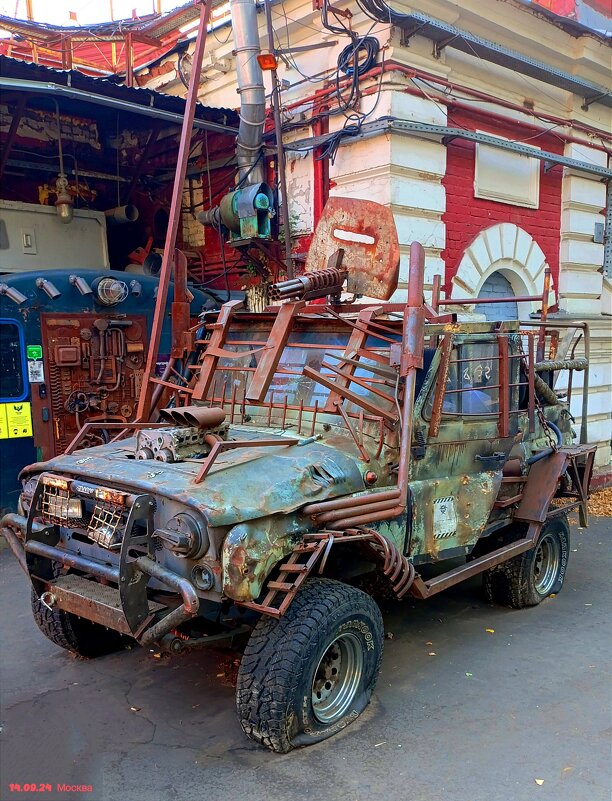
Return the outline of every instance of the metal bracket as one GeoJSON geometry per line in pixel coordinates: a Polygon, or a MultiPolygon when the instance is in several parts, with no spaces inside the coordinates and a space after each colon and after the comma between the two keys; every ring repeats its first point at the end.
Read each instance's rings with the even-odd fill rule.
{"type": "Polygon", "coordinates": [[[136,561],[142,555],[153,556],[152,537],[154,526],[153,514],[154,501],[151,495],[145,494],[135,497],[127,520],[120,553],[119,578],[119,589],[122,607],[130,629],[135,637],[149,621],[151,616],[147,596],[147,585],[150,577],[138,568],[136,561]],[[134,535],[134,523],[145,521],[145,532],[134,535]]]}
{"type": "Polygon", "coordinates": [[[434,42],[433,52],[434,58],[439,59],[441,56],[444,49],[455,40],[459,37],[456,33],[439,42],[434,42]]]}

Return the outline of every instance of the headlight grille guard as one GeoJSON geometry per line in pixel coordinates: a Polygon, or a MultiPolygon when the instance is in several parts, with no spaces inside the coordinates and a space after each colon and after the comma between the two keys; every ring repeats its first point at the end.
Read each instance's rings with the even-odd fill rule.
{"type": "MultiPolygon", "coordinates": [[[[148,644],[157,640],[184,621],[198,614],[199,600],[196,590],[190,582],[158,564],[155,560],[155,542],[153,538],[155,501],[150,494],[132,496],[119,556],[119,569],[91,558],[78,555],[57,546],[60,541],[58,527],[61,523],[40,524],[35,519],[40,510],[41,497],[46,486],[42,480],[44,476],[62,480],[58,477],[43,473],[39,479],[28,515],[24,541],[28,571],[31,579],[45,581],[54,578],[49,560],[57,561],[63,566],[106,578],[117,582],[123,611],[133,636],[143,644],[148,644]],[[172,610],[155,622],[149,608],[147,586],[150,578],[155,578],[180,594],[184,604],[172,610]]],[[[67,492],[70,479],[65,479],[67,492]]]]}

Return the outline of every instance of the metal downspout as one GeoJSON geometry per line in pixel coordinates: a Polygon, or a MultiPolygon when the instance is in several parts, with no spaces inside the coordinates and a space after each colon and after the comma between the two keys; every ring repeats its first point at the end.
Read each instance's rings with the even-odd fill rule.
{"type": "Polygon", "coordinates": [[[238,90],[240,97],[240,120],[236,151],[239,181],[251,184],[264,183],[264,168],[262,156],[262,143],[265,118],[265,92],[262,72],[257,59],[260,49],[257,9],[254,0],[230,0],[230,7],[236,63],[238,90]]]}

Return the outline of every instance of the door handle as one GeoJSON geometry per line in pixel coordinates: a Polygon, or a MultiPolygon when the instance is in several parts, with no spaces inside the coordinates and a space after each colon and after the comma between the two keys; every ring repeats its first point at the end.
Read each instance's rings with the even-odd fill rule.
{"type": "Polygon", "coordinates": [[[506,454],[502,452],[494,452],[493,454],[485,455],[478,454],[475,456],[475,460],[481,463],[484,469],[495,469],[499,467],[501,463],[506,460],[506,454]]]}

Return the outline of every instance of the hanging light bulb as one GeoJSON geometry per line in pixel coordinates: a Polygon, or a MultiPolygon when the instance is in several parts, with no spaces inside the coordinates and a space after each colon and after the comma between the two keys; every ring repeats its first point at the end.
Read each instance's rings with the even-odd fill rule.
{"type": "Polygon", "coordinates": [[[73,219],[73,199],[68,190],[68,182],[66,176],[61,172],[56,181],[56,192],[57,198],[55,202],[55,206],[58,217],[62,223],[67,224],[71,223],[73,219]]]}
{"type": "Polygon", "coordinates": [[[55,99],[57,131],[58,139],[59,173],[56,182],[55,192],[57,197],[55,203],[56,212],[59,219],[63,224],[68,224],[72,222],[73,218],[74,204],[73,199],[68,190],[68,181],[65,174],[63,156],[61,134],[61,119],[60,115],[59,102],[55,99]]]}

